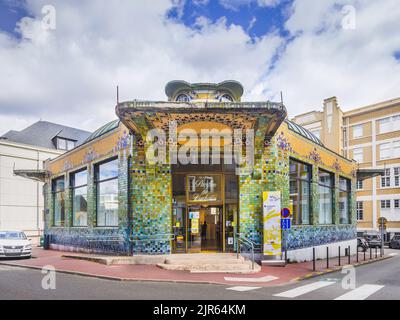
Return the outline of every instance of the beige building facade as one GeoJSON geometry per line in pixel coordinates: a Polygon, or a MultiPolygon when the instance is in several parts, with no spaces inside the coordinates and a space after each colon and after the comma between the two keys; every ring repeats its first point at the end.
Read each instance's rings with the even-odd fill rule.
{"type": "Polygon", "coordinates": [[[379,176],[357,182],[357,228],[360,233],[378,231],[378,218],[384,217],[388,220],[386,240],[400,233],[400,98],[395,99],[357,108],[345,112],[339,107],[336,97],[325,99],[322,111],[314,111],[295,116],[292,120],[308,129],[322,140],[325,146],[344,156],[357,161],[359,169],[384,169],[385,176],[379,176]]]}

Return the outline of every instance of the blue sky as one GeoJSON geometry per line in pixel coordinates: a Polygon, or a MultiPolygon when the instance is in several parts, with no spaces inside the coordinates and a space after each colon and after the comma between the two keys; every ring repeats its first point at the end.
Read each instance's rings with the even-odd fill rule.
{"type": "Polygon", "coordinates": [[[13,35],[15,37],[19,37],[19,34],[15,32],[15,27],[17,22],[22,18],[29,15],[29,14],[21,1],[0,0],[0,30],[1,30],[13,35]]]}
{"type": "Polygon", "coordinates": [[[292,2],[291,0],[282,1],[275,6],[267,6],[263,7],[258,5],[256,1],[234,5],[231,7],[224,6],[220,1],[212,0],[203,4],[191,1],[185,2],[182,13],[180,15],[177,9],[171,10],[169,14],[172,17],[180,20],[189,27],[193,27],[197,18],[200,16],[206,17],[214,23],[222,17],[226,18],[228,24],[233,24],[242,26],[252,37],[260,37],[271,31],[278,30],[282,36],[287,34],[284,29],[284,24],[287,17],[287,10],[292,2]]]}
{"type": "Polygon", "coordinates": [[[245,90],[243,101],[280,100],[281,90],[290,116],[321,108],[324,98],[336,96],[342,109],[345,110],[399,97],[400,76],[400,13],[397,0],[199,0],[67,0],[0,0],[0,129],[0,134],[11,129],[18,130],[40,119],[71,125],[79,124],[83,129],[92,130],[114,118],[115,88],[119,84],[121,100],[143,99],[165,100],[164,86],[169,80],[180,79],[192,82],[218,82],[229,79],[241,81],[245,90]],[[43,28],[43,8],[51,3],[56,13],[54,30],[43,28]]]}

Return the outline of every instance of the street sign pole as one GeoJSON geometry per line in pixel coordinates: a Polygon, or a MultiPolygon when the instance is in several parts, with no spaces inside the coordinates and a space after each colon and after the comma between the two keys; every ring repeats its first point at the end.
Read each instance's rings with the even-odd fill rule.
{"type": "Polygon", "coordinates": [[[380,249],[381,253],[381,257],[385,256],[384,255],[384,225],[382,222],[381,227],[381,251],[380,249]]]}

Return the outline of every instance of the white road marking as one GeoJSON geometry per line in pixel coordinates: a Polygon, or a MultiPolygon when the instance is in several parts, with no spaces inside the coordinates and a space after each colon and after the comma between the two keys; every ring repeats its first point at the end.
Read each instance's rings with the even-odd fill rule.
{"type": "Polygon", "coordinates": [[[244,282],[268,282],[279,279],[278,277],[272,276],[265,276],[263,277],[256,278],[230,277],[225,277],[223,278],[227,281],[244,282]]]}
{"type": "Polygon", "coordinates": [[[397,256],[399,254],[397,253],[390,253],[389,256],[397,256]]]}
{"type": "Polygon", "coordinates": [[[261,288],[262,287],[256,287],[240,286],[234,286],[236,287],[225,288],[228,290],[243,292],[245,291],[249,291],[261,288]]]}
{"type": "Polygon", "coordinates": [[[319,281],[317,282],[316,282],[298,287],[275,295],[273,296],[289,298],[294,298],[305,294],[313,291],[336,283],[337,282],[331,281],[319,281]]]}
{"type": "Polygon", "coordinates": [[[385,286],[379,285],[371,285],[367,284],[359,287],[336,298],[335,300],[364,300],[376,292],[384,287],[385,286]]]}

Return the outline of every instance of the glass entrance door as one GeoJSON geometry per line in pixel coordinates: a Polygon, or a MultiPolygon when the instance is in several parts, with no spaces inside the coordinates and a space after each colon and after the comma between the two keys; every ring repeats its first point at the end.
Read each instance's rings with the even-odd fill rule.
{"type": "Polygon", "coordinates": [[[191,252],[218,251],[222,251],[223,247],[222,246],[223,235],[222,206],[189,206],[188,211],[188,251],[191,252]]]}

